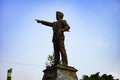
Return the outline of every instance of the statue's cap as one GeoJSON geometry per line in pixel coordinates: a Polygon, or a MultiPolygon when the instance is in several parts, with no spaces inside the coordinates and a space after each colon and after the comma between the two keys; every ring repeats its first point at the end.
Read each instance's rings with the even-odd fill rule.
{"type": "Polygon", "coordinates": [[[60,15],[62,18],[64,15],[62,12],[58,11],[56,11],[56,14],[60,15]]]}

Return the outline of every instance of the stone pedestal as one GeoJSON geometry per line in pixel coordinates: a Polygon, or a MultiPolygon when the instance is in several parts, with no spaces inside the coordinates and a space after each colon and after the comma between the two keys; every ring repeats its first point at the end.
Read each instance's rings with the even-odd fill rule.
{"type": "Polygon", "coordinates": [[[61,65],[57,65],[55,66],[48,67],[43,71],[44,73],[44,75],[42,80],[78,80],[76,73],[78,71],[73,67],[61,65]]]}

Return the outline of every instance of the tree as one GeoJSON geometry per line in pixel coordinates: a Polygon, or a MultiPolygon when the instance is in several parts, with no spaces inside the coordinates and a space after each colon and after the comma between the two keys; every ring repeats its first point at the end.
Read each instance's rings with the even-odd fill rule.
{"type": "MultiPolygon", "coordinates": [[[[90,78],[88,75],[83,75],[82,79],[83,78],[82,80],[114,80],[113,76],[111,75],[104,74],[101,76],[99,76],[99,72],[96,73],[91,75],[90,74],[90,78]]],[[[119,79],[118,78],[118,80],[119,80],[119,79]]]]}
{"type": "Polygon", "coordinates": [[[49,60],[45,63],[46,67],[50,67],[54,65],[55,57],[54,59],[54,54],[52,55],[50,55],[46,58],[49,60]]]}
{"type": "MultiPolygon", "coordinates": [[[[49,60],[45,63],[46,67],[50,67],[54,65],[55,63],[55,54],[53,53],[54,54],[50,55],[46,58],[49,60]]],[[[60,64],[62,64],[62,60],[60,60],[60,64]]]]}
{"type": "Polygon", "coordinates": [[[99,72],[98,72],[94,74],[93,73],[90,77],[90,80],[100,80],[99,72]]]}
{"type": "Polygon", "coordinates": [[[112,75],[103,74],[101,77],[101,80],[114,80],[112,75]]]}
{"type": "Polygon", "coordinates": [[[83,75],[82,79],[83,77],[83,80],[89,80],[89,79],[88,75],[83,75]]]}

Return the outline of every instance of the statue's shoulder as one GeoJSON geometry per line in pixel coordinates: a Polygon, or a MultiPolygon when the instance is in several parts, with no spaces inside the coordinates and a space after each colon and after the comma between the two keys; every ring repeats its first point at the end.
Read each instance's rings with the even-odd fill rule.
{"type": "Polygon", "coordinates": [[[66,20],[62,20],[62,22],[66,22],[66,20]]]}
{"type": "Polygon", "coordinates": [[[67,24],[67,21],[66,20],[62,20],[62,24],[67,24]]]}

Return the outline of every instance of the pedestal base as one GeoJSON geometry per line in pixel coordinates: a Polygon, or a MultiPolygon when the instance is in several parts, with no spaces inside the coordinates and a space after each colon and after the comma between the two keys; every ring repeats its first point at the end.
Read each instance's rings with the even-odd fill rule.
{"type": "Polygon", "coordinates": [[[76,73],[78,71],[73,67],[61,65],[56,65],[58,66],[54,66],[46,68],[43,72],[44,72],[44,75],[42,80],[78,80],[76,73]]]}

